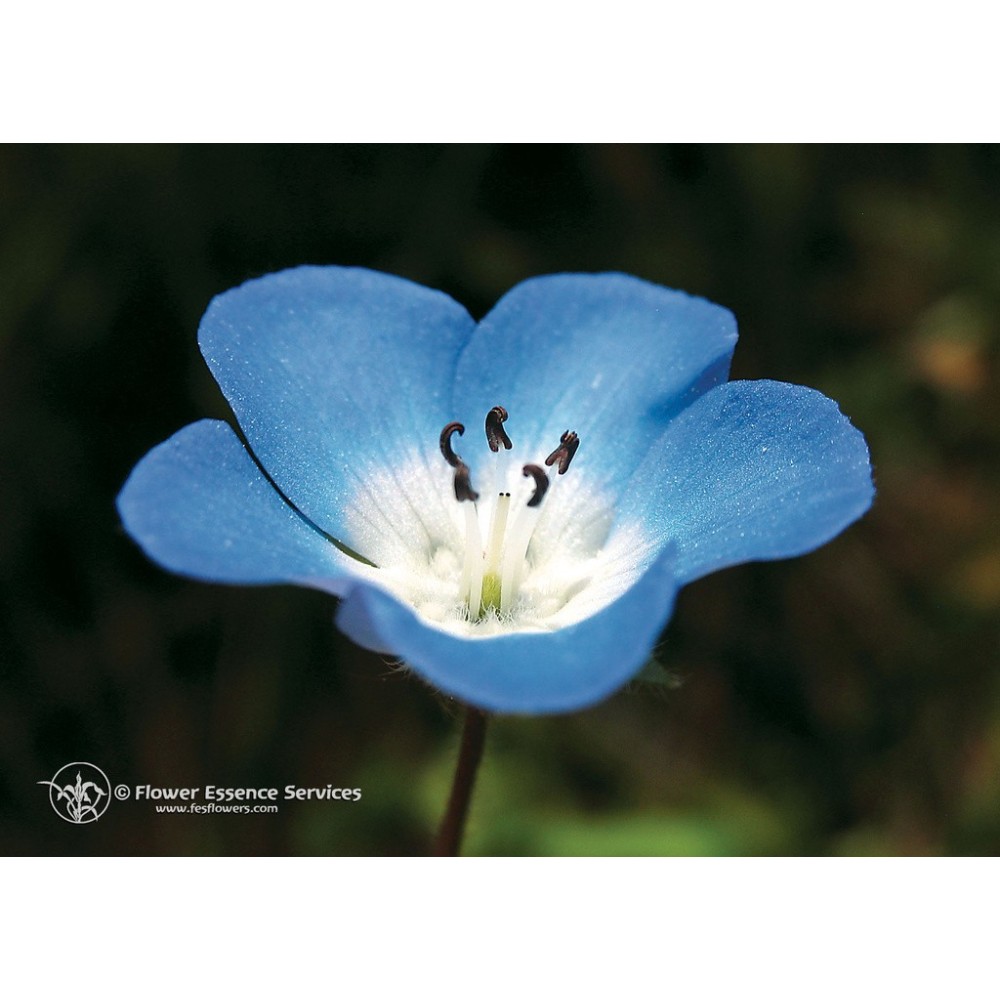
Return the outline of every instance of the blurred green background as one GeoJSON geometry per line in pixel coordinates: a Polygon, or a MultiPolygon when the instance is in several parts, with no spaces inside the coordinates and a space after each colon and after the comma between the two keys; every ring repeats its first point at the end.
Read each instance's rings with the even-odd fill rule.
{"type": "Polygon", "coordinates": [[[592,710],[562,717],[494,720],[466,844],[469,853],[612,854],[988,854],[1000,848],[1000,392],[1000,149],[995,147],[227,146],[0,148],[0,849],[9,854],[405,854],[425,852],[446,799],[461,724],[454,705],[337,635],[330,597],[294,588],[233,589],[177,579],[147,562],[118,526],[113,499],[136,460],[186,422],[228,412],[196,349],[196,325],[211,296],[250,277],[302,262],[357,264],[397,273],[446,291],[480,316],[517,280],[544,272],[621,270],[714,299],[736,312],[742,336],[732,375],[801,382],[831,394],[870,440],[879,494],[872,512],[833,543],[800,560],[733,568],[686,587],[658,653],[677,683],[624,692],[592,710]],[[73,760],[93,761],[123,784],[361,786],[361,803],[284,804],[277,816],[162,816],[145,804],[114,802],[99,823],[76,828],[54,816],[40,782],[73,760]]]}

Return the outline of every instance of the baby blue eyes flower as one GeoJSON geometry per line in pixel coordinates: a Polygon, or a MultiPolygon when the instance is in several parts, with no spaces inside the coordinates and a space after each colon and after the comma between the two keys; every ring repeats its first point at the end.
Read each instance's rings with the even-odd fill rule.
{"type": "Polygon", "coordinates": [[[706,301],[620,274],[543,276],[515,286],[478,325],[451,298],[394,276],[352,268],[301,267],[248,282],[213,299],[199,328],[200,349],[236,415],[250,451],[226,422],[206,420],[188,426],[151,451],[135,468],[117,500],[124,526],[150,557],[173,571],[211,581],[242,584],[291,583],[318,588],[341,598],[336,624],[358,644],[400,659],[431,684],[477,707],[500,712],[559,712],[585,707],[612,693],[641,669],[672,611],[677,587],[727,565],[803,554],[828,541],[867,510],[874,494],[865,440],[829,399],[809,388],[769,381],[726,382],[737,335],[732,313],[706,301]]]}

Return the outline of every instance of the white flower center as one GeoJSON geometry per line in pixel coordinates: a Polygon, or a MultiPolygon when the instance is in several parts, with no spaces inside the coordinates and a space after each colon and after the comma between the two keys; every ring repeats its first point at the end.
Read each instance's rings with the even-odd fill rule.
{"type": "Polygon", "coordinates": [[[450,448],[451,434],[441,434],[444,457],[419,452],[391,468],[371,468],[363,478],[350,512],[352,532],[358,549],[377,566],[369,574],[371,581],[411,606],[432,625],[472,638],[526,630],[555,630],[593,614],[631,586],[640,573],[646,547],[637,531],[618,528],[610,535],[614,516],[611,501],[568,464],[577,443],[573,434],[567,459],[566,439],[549,457],[550,467],[514,465],[507,450],[500,447],[482,476],[489,479],[481,493],[472,487],[467,466],[450,448]]]}

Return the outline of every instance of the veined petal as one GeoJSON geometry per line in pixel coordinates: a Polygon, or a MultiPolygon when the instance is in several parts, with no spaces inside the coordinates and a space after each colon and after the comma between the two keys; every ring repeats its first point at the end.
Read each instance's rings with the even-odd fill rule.
{"type": "Polygon", "coordinates": [[[220,421],[204,420],[186,427],[148,453],[135,467],[118,496],[117,504],[124,526],[149,557],[174,572],[214,582],[247,584],[292,583],[309,586],[341,595],[354,577],[365,573],[368,568],[343,553],[306,522],[280,496],[262,474],[229,425],[220,421]]]}
{"type": "MultiPolygon", "coordinates": [[[[579,432],[583,443],[576,463],[608,482],[619,483],[636,467],[669,418],[708,389],[726,380],[737,337],[735,317],[727,310],[707,301],[621,274],[561,274],[527,280],[510,291],[481,322],[458,363],[452,420],[481,421],[491,406],[504,405],[510,414],[508,429],[519,457],[536,461],[551,452],[566,428],[579,432]]],[[[476,472],[477,451],[470,450],[466,459],[476,472]]]]}
{"type": "Polygon", "coordinates": [[[392,651],[434,686],[469,703],[491,711],[514,713],[562,712],[584,708],[610,695],[641,669],[671,613],[677,584],[673,574],[673,552],[662,552],[642,577],[618,599],[591,616],[554,631],[520,631],[482,639],[461,637],[429,624],[410,608],[377,587],[363,583],[354,588],[342,604],[337,619],[338,626],[357,643],[382,652],[392,651]]]}
{"type": "Polygon", "coordinates": [[[632,479],[619,507],[622,522],[639,521],[663,543],[677,545],[676,573],[683,584],[722,567],[749,561],[783,558],[806,553],[834,537],[869,508],[874,494],[868,450],[863,437],[830,399],[806,387],[770,381],[732,382],[710,391],[674,419],[632,479]]]}
{"type": "MultiPolygon", "coordinates": [[[[475,325],[464,309],[447,296],[400,278],[358,268],[302,267],[258,278],[213,299],[199,327],[200,347],[260,463],[295,505],[324,530],[366,556],[362,538],[351,536],[358,524],[350,522],[345,511],[366,494],[376,473],[383,479],[405,461],[421,464],[441,461],[436,447],[442,426],[452,419],[450,389],[457,357],[475,325]]],[[[372,533],[392,533],[391,524],[373,524],[372,533]]],[[[378,502],[368,505],[377,518],[378,502]]],[[[394,485],[406,493],[407,482],[394,485]]]]}

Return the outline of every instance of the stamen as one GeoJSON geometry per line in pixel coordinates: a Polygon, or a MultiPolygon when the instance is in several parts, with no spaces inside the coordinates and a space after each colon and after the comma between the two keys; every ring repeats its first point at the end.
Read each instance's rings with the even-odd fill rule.
{"type": "Polygon", "coordinates": [[[497,453],[501,443],[506,451],[512,449],[512,443],[502,424],[508,419],[508,413],[503,406],[495,406],[488,412],[485,422],[485,429],[488,445],[491,451],[497,453]]]}
{"type": "Polygon", "coordinates": [[[533,477],[535,482],[535,490],[532,496],[527,503],[527,507],[536,507],[540,505],[549,487],[549,478],[541,467],[534,464],[528,464],[523,467],[523,477],[533,477]]]}
{"type": "Polygon", "coordinates": [[[472,487],[471,482],[470,469],[452,448],[451,439],[456,432],[462,437],[465,427],[459,422],[451,422],[444,427],[440,435],[439,444],[443,456],[450,466],[455,469],[454,484],[455,497],[459,501],[470,501],[474,502],[479,499],[479,495],[472,487]]]}
{"type": "Polygon", "coordinates": [[[462,460],[454,451],[451,444],[452,435],[457,432],[460,436],[464,435],[464,425],[459,422],[451,422],[444,427],[440,436],[440,448],[443,455],[448,464],[454,468],[458,468],[462,464],[462,460]]]}
{"type": "Polygon", "coordinates": [[[456,499],[461,502],[464,501],[470,501],[474,502],[478,500],[479,494],[472,487],[469,467],[459,459],[454,476],[454,488],[456,499]]]}
{"type": "MultiPolygon", "coordinates": [[[[524,574],[528,547],[540,517],[540,492],[544,495],[544,489],[540,491],[537,487],[535,493],[527,505],[520,510],[508,534],[503,557],[500,591],[500,614],[510,614],[524,574]],[[532,506],[537,498],[539,502],[532,506]]],[[[536,467],[544,479],[547,484],[547,476],[536,467]]],[[[525,475],[532,475],[528,472],[525,466],[525,475]]]]}
{"type": "Polygon", "coordinates": [[[483,571],[482,544],[477,511],[473,504],[465,505],[466,535],[465,555],[459,589],[459,599],[464,602],[467,598],[469,620],[475,622],[479,616],[483,586],[483,571]]]}
{"type": "Polygon", "coordinates": [[[560,444],[545,460],[545,466],[551,466],[558,462],[558,472],[561,476],[566,472],[579,446],[579,438],[576,432],[567,431],[561,435],[560,444]]]}

